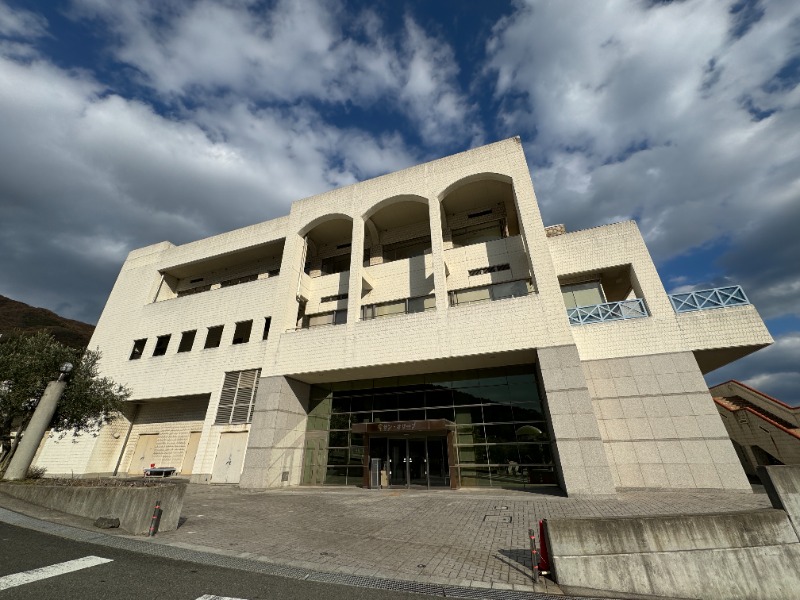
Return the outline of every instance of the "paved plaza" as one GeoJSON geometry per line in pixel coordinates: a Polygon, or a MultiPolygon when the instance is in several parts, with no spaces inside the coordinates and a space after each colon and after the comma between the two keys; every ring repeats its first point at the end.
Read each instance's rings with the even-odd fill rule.
{"type": "MultiPolygon", "coordinates": [[[[693,491],[623,492],[614,497],[585,499],[543,494],[497,490],[424,491],[390,490],[373,491],[354,488],[300,488],[266,491],[246,491],[233,486],[188,485],[179,530],[160,534],[155,539],[156,543],[221,553],[318,571],[421,582],[521,590],[532,590],[528,528],[545,518],[570,517],[600,518],[622,516],[713,513],[770,508],[769,499],[762,493],[693,491]]],[[[29,515],[85,526],[90,521],[76,517],[59,518],[51,511],[30,508],[29,515]]],[[[2,495],[0,505],[20,511],[19,502],[2,495]]],[[[536,591],[556,592],[557,588],[543,584],[536,591]]]]}

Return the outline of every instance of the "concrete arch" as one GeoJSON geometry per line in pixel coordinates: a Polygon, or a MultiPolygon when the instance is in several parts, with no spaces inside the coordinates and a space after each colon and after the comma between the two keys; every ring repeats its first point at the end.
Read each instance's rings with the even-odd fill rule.
{"type": "Polygon", "coordinates": [[[429,199],[425,197],[413,194],[402,194],[383,199],[370,207],[362,216],[365,221],[384,208],[393,204],[410,201],[427,204],[429,203],[429,199]]]}
{"type": "Polygon", "coordinates": [[[492,172],[484,172],[467,176],[456,181],[447,186],[442,192],[437,195],[437,199],[441,202],[449,195],[453,192],[462,187],[479,181],[490,180],[499,181],[513,186],[513,179],[509,176],[504,174],[492,172]]]}
{"type": "Polygon", "coordinates": [[[343,213],[330,213],[318,217],[307,223],[297,232],[300,237],[305,237],[310,232],[318,226],[328,221],[340,219],[353,222],[353,217],[343,213]]]}

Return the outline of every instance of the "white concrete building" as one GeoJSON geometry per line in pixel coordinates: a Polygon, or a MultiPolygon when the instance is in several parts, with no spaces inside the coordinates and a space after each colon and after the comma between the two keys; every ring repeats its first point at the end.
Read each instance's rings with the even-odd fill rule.
{"type": "Polygon", "coordinates": [[[388,485],[527,487],[558,484],[570,494],[610,494],[621,488],[750,488],[701,374],[773,342],[758,314],[739,287],[668,297],[634,221],[569,233],[543,224],[519,138],[513,138],[295,202],[288,216],[180,246],[164,242],[129,253],[90,343],[103,352],[102,372],[134,390],[126,416],[93,437],[46,441],[37,460],[52,473],[140,475],[145,466],[173,467],[196,482],[236,483],[249,489],[308,484],[366,485],[369,459],[378,459],[388,485]]]}

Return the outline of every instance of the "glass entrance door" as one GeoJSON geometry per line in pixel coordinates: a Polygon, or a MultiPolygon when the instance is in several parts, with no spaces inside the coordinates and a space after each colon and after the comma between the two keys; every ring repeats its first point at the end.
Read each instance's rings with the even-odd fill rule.
{"type": "Polygon", "coordinates": [[[390,487],[413,487],[449,486],[449,471],[446,438],[442,437],[430,437],[428,438],[387,438],[387,474],[390,487]]]}

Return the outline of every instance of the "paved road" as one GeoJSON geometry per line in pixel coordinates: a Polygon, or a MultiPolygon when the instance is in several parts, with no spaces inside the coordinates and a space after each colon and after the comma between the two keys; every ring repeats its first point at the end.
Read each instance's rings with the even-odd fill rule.
{"type": "Polygon", "coordinates": [[[0,599],[39,600],[78,598],[85,600],[168,599],[173,600],[193,600],[215,596],[225,598],[299,600],[379,599],[392,600],[423,600],[432,596],[303,581],[280,577],[150,556],[61,538],[34,531],[0,523],[0,599]]]}

